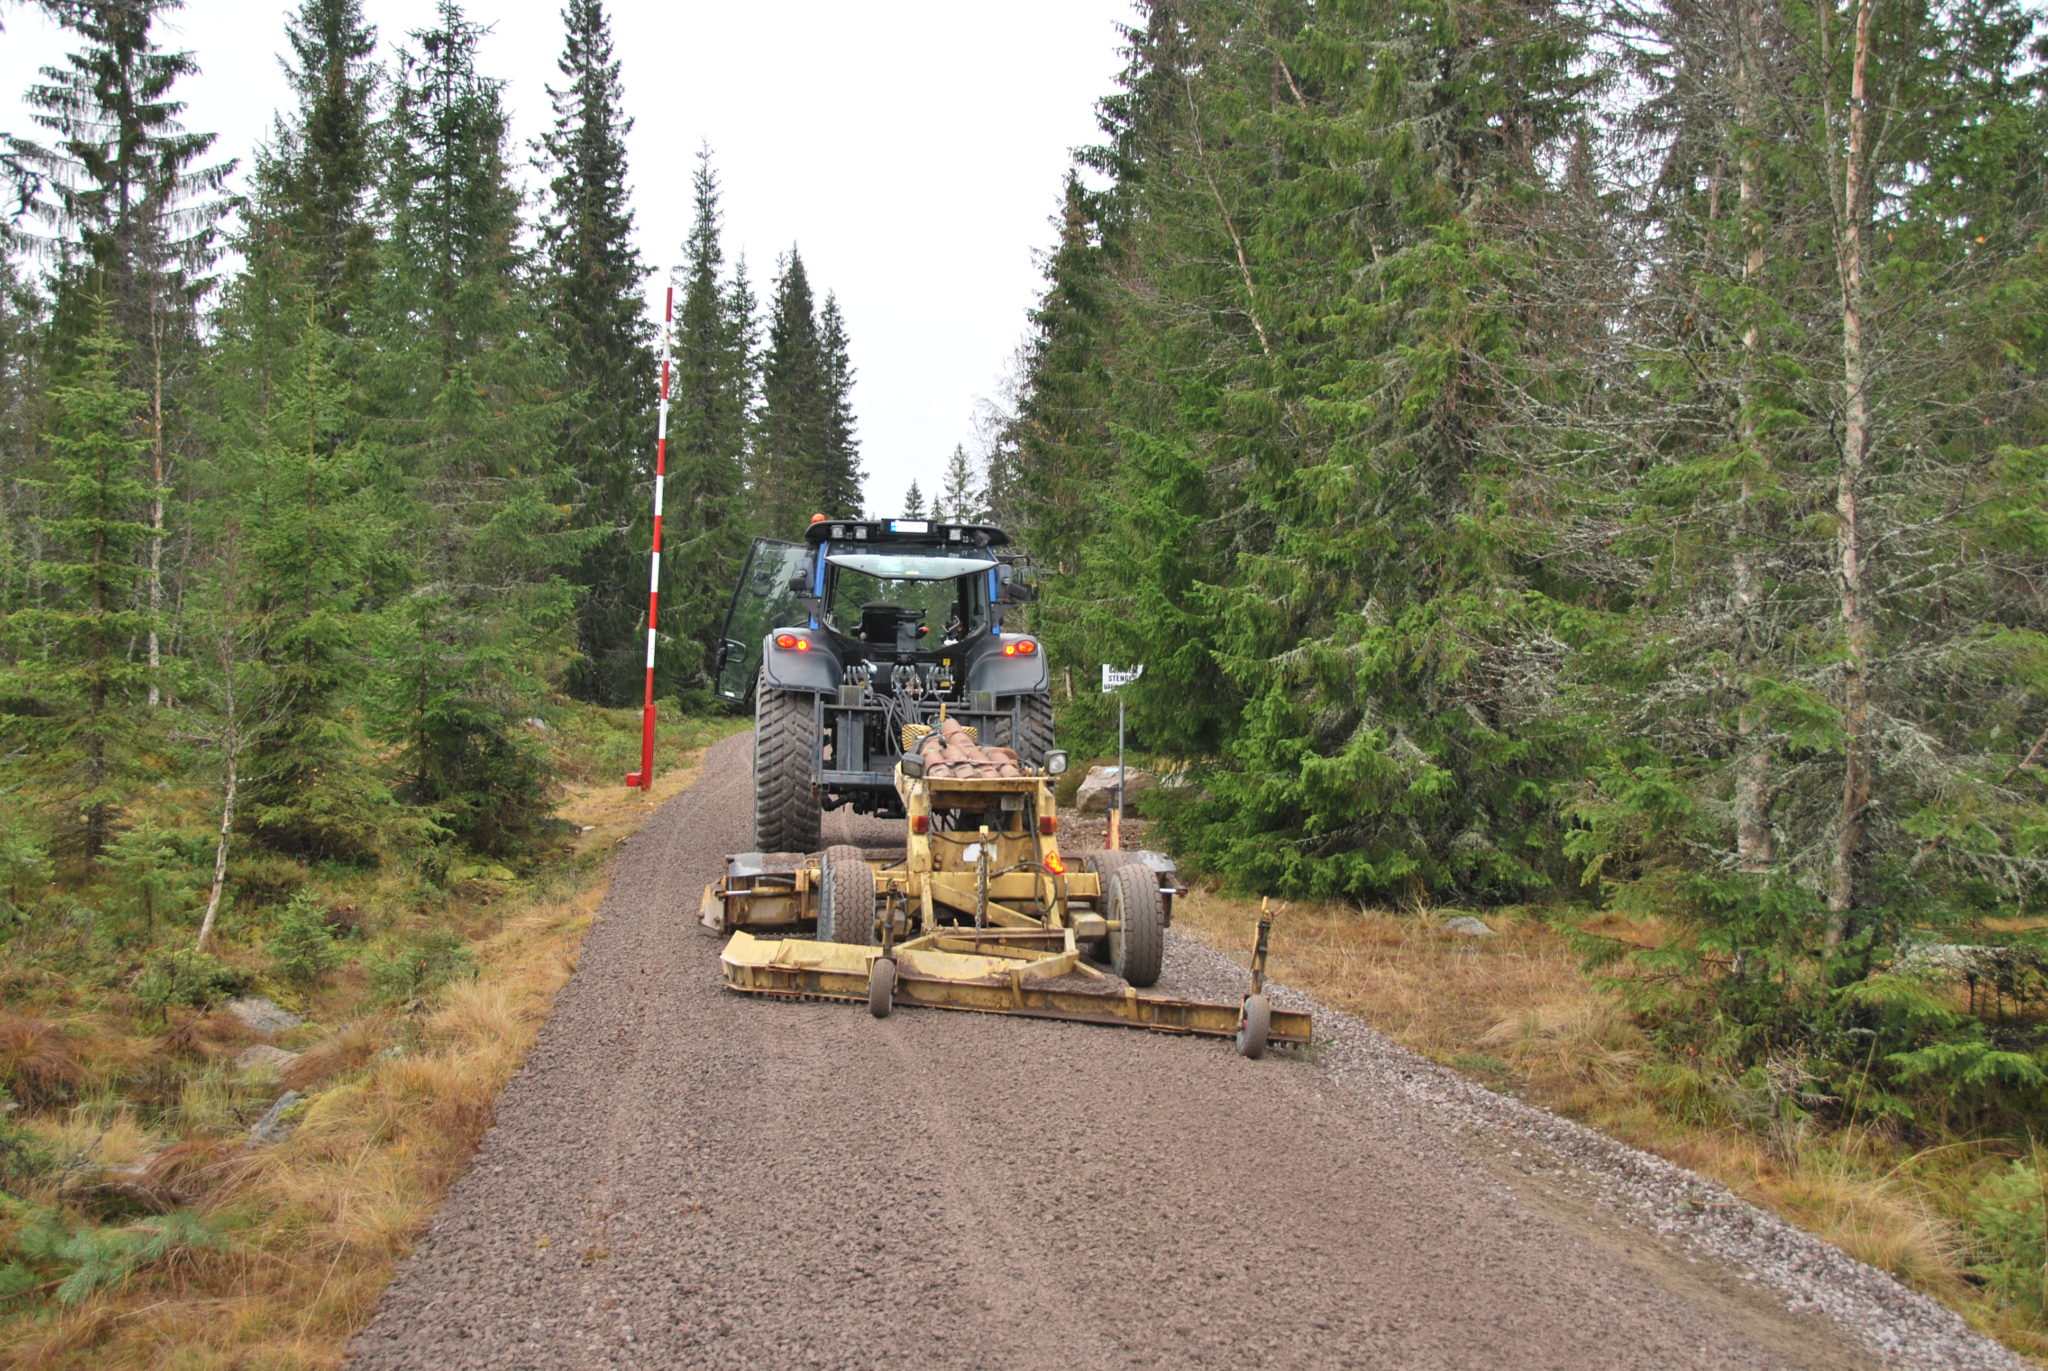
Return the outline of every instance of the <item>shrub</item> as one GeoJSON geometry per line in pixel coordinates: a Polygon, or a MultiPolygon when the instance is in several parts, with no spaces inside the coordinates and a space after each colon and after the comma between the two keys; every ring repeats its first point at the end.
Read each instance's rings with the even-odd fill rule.
{"type": "MultiPolygon", "coordinates": [[[[61,1164],[56,1151],[46,1140],[12,1122],[7,1089],[0,1089],[0,1195],[22,1195],[31,1186],[57,1171],[61,1164]]],[[[4,1272],[0,1272],[0,1300],[6,1297],[6,1280],[4,1272]]],[[[0,1207],[0,1219],[5,1217],[5,1209],[0,1207]]]]}
{"type": "Polygon", "coordinates": [[[46,848],[27,828],[16,823],[0,824],[0,925],[25,921],[32,906],[51,879],[51,866],[46,848]]]}
{"type": "Polygon", "coordinates": [[[134,983],[133,992],[139,1010],[162,1016],[172,1006],[203,1009],[244,992],[249,986],[249,976],[208,954],[186,949],[177,949],[158,954],[148,962],[134,983]]]}
{"type": "Polygon", "coordinates": [[[182,856],[172,835],[145,821],[118,835],[110,846],[105,860],[129,913],[140,915],[145,928],[154,929],[157,918],[182,901],[196,883],[196,869],[182,856]]]}
{"type": "Polygon", "coordinates": [[[94,1291],[121,1283],[138,1269],[170,1261],[185,1253],[198,1250],[217,1250],[227,1246],[224,1236],[204,1219],[186,1210],[149,1218],[121,1228],[100,1227],[89,1223],[73,1226],[56,1210],[43,1210],[30,1215],[15,1238],[18,1252],[30,1262],[65,1274],[55,1293],[58,1304],[75,1307],[94,1291]]]}
{"type": "Polygon", "coordinates": [[[291,899],[268,941],[274,972],[289,984],[302,989],[316,984],[340,964],[341,955],[328,928],[326,911],[307,892],[300,892],[291,899]]]}
{"type": "Polygon", "coordinates": [[[369,963],[368,972],[372,995],[380,1002],[391,1005],[414,1006],[422,1003],[450,981],[473,974],[475,962],[457,934],[448,929],[434,929],[413,945],[403,948],[388,958],[378,958],[369,963]]]}
{"type": "Polygon", "coordinates": [[[1992,1288],[2037,1319],[2048,1316],[2048,1153],[2037,1148],[2030,1159],[2017,1159],[1983,1185],[1974,1201],[1972,1231],[1978,1258],[1969,1269],[1992,1288]]]}

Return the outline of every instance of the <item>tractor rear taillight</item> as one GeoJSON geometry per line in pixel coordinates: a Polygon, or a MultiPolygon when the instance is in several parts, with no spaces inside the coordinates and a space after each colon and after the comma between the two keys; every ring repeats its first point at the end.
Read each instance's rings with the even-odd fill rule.
{"type": "Polygon", "coordinates": [[[909,820],[910,830],[913,834],[922,835],[927,834],[930,829],[930,820],[928,815],[912,815],[909,820]]]}
{"type": "Polygon", "coordinates": [[[1031,655],[1037,653],[1038,647],[1036,641],[1027,638],[1005,643],[1002,650],[1004,656],[1031,655]]]}
{"type": "Polygon", "coordinates": [[[1039,817],[1038,824],[1038,830],[1041,835],[1051,835],[1056,832],[1058,822],[1056,817],[1051,815],[1044,815],[1039,817]]]}
{"type": "Polygon", "coordinates": [[[780,649],[804,652],[811,650],[811,644],[808,639],[797,634],[783,633],[776,636],[774,640],[775,646],[780,649]]]}

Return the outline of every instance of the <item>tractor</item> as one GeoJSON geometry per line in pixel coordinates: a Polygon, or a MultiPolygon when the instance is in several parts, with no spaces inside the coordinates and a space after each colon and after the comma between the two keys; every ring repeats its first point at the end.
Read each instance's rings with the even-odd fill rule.
{"type": "Polygon", "coordinates": [[[822,811],[841,807],[887,819],[905,815],[894,768],[907,743],[950,717],[987,744],[1009,748],[1027,769],[1042,770],[1054,757],[1049,671],[1041,643],[1029,633],[1006,631],[1005,617],[1036,597],[1028,559],[1003,553],[1010,539],[997,527],[919,519],[837,519],[813,518],[801,543],[755,539],[732,602],[717,651],[715,692],[730,703],[755,705],[754,840],[759,852],[814,852],[820,845],[822,811]]]}

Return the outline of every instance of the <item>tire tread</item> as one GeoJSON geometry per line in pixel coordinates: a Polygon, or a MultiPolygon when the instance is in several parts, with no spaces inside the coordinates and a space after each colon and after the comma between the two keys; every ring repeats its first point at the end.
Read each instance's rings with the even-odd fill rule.
{"type": "Polygon", "coordinates": [[[818,743],[812,723],[810,695],[775,689],[762,682],[757,689],[754,779],[754,831],[757,850],[764,852],[809,852],[818,849],[822,816],[810,780],[813,757],[818,743]]]}

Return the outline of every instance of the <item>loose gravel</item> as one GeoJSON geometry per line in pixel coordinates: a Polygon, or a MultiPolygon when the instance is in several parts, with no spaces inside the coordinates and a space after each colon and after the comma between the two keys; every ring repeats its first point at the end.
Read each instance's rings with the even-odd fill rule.
{"type": "MultiPolygon", "coordinates": [[[[749,738],[715,747],[699,784],[667,804],[629,844],[578,967],[536,1049],[501,1099],[497,1122],[351,1352],[359,1368],[807,1367],[1538,1368],[2024,1367],[1945,1310],[1694,1176],[1424,1062],[1352,1020],[1278,989],[1279,1002],[1317,1014],[1318,1044],[1249,1063],[1224,1043],[1057,1022],[907,1010],[880,1022],[849,1006],[745,998],[721,988],[714,937],[696,925],[697,899],[725,853],[748,846],[749,738]]],[[[1229,1000],[1242,993],[1246,973],[1221,953],[1174,938],[1162,989],[1229,1000]]],[[[886,846],[889,829],[833,818],[826,841],[886,846]]]]}

